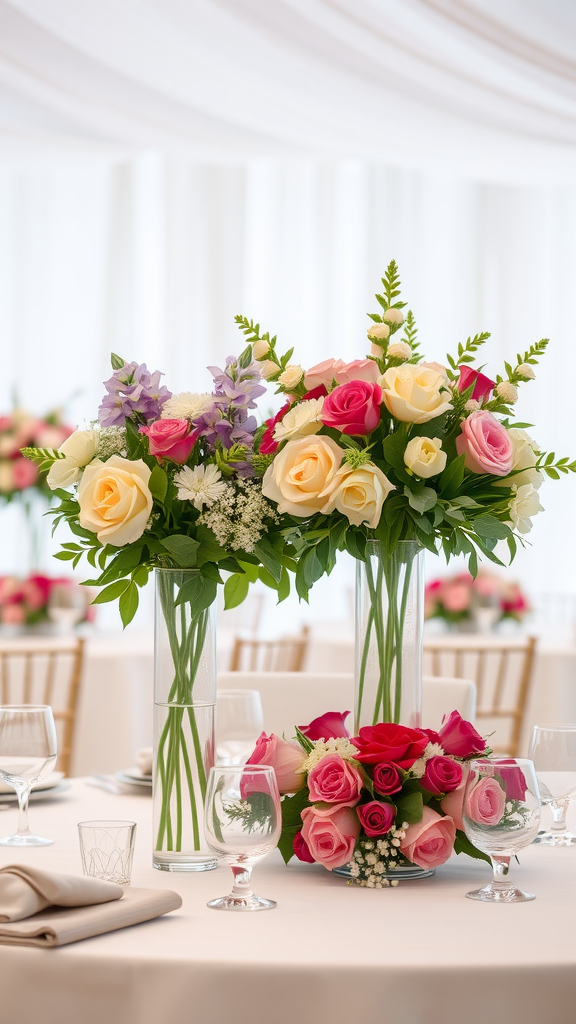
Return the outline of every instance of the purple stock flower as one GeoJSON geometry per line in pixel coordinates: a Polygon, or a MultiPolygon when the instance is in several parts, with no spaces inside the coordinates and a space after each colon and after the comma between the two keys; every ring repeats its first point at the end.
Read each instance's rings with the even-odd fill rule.
{"type": "Polygon", "coordinates": [[[139,423],[148,423],[159,418],[163,404],[172,394],[166,387],[160,385],[161,371],[149,372],[145,364],[126,363],[105,382],[106,394],[99,409],[99,420],[102,427],[122,426],[127,418],[133,418],[139,423]]]}

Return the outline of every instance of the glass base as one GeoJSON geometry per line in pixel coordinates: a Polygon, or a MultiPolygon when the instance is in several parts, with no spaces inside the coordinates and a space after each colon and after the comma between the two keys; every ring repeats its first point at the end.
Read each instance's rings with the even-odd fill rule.
{"type": "Polygon", "coordinates": [[[513,887],[503,889],[495,888],[490,884],[482,888],[471,892],[466,893],[467,898],[485,902],[504,903],[526,902],[535,899],[535,895],[513,887]]]}
{"type": "Polygon", "coordinates": [[[576,844],[576,835],[566,830],[567,831],[543,831],[539,833],[534,840],[534,844],[539,844],[553,846],[568,846],[576,844]]]}
{"type": "Polygon", "coordinates": [[[31,834],[25,835],[20,835],[16,834],[11,836],[0,839],[0,846],[6,846],[23,848],[32,847],[38,847],[50,845],[54,843],[54,839],[45,838],[31,834]]]}
{"type": "Polygon", "coordinates": [[[272,909],[276,907],[276,902],[260,897],[253,895],[243,897],[230,895],[209,901],[207,905],[209,908],[217,910],[241,911],[256,911],[272,909]]]}
{"type": "Polygon", "coordinates": [[[155,851],[153,855],[153,867],[158,870],[170,872],[195,872],[211,870],[215,869],[218,865],[218,860],[212,854],[199,852],[195,854],[172,853],[170,852],[162,853],[155,851]]]}
{"type": "MultiPolygon", "coordinates": [[[[400,865],[392,871],[385,872],[379,877],[390,880],[405,880],[432,877],[435,873],[435,869],[425,869],[412,864],[407,865],[400,865]]],[[[349,864],[332,869],[332,874],[347,878],[352,880],[352,876],[349,864]]]]}

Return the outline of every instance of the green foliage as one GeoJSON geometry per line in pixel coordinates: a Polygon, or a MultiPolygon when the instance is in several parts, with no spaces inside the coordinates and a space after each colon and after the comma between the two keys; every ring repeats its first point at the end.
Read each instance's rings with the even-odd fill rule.
{"type": "Polygon", "coordinates": [[[464,345],[461,343],[458,344],[457,356],[455,360],[451,354],[447,354],[446,358],[448,365],[447,372],[450,380],[456,380],[459,376],[459,368],[461,364],[468,364],[473,362],[475,354],[478,350],[490,337],[490,332],[483,332],[472,337],[469,337],[464,345]]]}
{"type": "Polygon", "coordinates": [[[475,847],[471,842],[463,831],[457,829],[454,844],[454,852],[457,854],[463,853],[475,859],[483,860],[490,864],[491,862],[490,857],[475,847]]]}
{"type": "Polygon", "coordinates": [[[295,836],[302,828],[301,811],[310,804],[308,787],[305,786],[293,796],[284,798],[281,803],[282,813],[282,831],[278,847],[286,864],[293,857],[293,841],[295,836]]]}

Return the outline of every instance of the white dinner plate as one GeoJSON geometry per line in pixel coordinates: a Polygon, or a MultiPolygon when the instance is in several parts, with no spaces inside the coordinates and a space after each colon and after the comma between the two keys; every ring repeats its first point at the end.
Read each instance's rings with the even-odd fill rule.
{"type": "MultiPolygon", "coordinates": [[[[42,791],[52,789],[58,785],[64,777],[64,773],[60,771],[54,771],[44,778],[35,783],[33,787],[33,793],[42,791]]],[[[15,798],[15,792],[13,788],[0,779],[0,796],[9,795],[15,798]]]]}
{"type": "Polygon", "coordinates": [[[152,776],[143,775],[138,769],[128,769],[114,773],[114,779],[118,782],[124,785],[129,785],[148,789],[152,788],[152,776]]]}
{"type": "MultiPolygon", "coordinates": [[[[71,784],[67,779],[47,788],[38,789],[31,792],[30,798],[30,802],[36,802],[58,796],[70,789],[71,784]]],[[[14,790],[10,792],[4,792],[0,793],[0,804],[13,803],[17,803],[17,796],[14,790]]]]}

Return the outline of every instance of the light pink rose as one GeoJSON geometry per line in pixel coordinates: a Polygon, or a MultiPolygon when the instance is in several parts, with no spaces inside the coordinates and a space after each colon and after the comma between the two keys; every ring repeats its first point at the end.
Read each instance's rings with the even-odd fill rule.
{"type": "Polygon", "coordinates": [[[513,467],[514,457],[514,446],[508,432],[492,413],[480,409],[461,422],[461,432],[456,438],[456,447],[458,455],[465,454],[465,467],[472,472],[506,477],[513,467]]]}
{"type": "Polygon", "coordinates": [[[21,625],[25,620],[25,611],[21,604],[10,604],[0,610],[1,621],[7,625],[21,625]]]}
{"type": "Polygon", "coordinates": [[[321,864],[329,870],[345,865],[351,860],[360,831],[360,823],[355,810],[348,804],[331,805],[321,804],[305,808],[301,813],[303,823],[302,837],[315,861],[321,864]]]}
{"type": "Polygon", "coordinates": [[[140,427],[140,432],[148,436],[150,454],[158,458],[167,458],[180,465],[185,464],[198,437],[198,431],[191,432],[190,424],[187,419],[181,419],[161,419],[147,426],[140,427]]]}
{"type": "Polygon", "coordinates": [[[464,801],[463,814],[473,822],[487,826],[493,826],[499,823],[504,812],[506,797],[504,790],[495,778],[483,777],[476,782],[471,789],[469,789],[464,801]]]}
{"type": "Polygon", "coordinates": [[[359,799],[363,784],[359,771],[337,754],[329,754],[324,756],[308,774],[308,784],[310,792],[310,801],[315,802],[342,803],[359,799]]]}
{"type": "Polygon", "coordinates": [[[339,371],[336,379],[339,384],[355,381],[376,382],[380,375],[380,371],[376,362],[372,359],[358,359],[344,365],[339,371]]]}
{"type": "Polygon", "coordinates": [[[409,861],[425,869],[432,869],[442,864],[448,860],[453,850],[456,830],[455,824],[451,817],[443,817],[429,807],[424,806],[421,820],[407,828],[405,837],[400,846],[400,850],[409,861]]]}
{"type": "Polygon", "coordinates": [[[305,386],[308,391],[321,385],[328,389],[332,386],[334,380],[338,384],[347,383],[353,380],[376,381],[380,372],[375,361],[368,359],[355,360],[347,364],[342,359],[326,359],[308,370],[304,379],[305,386]]]}
{"type": "Polygon", "coordinates": [[[19,490],[23,490],[35,484],[38,476],[38,471],[36,466],[25,457],[21,457],[14,460],[12,464],[12,468],[14,484],[15,489],[19,490]]]}
{"type": "Polygon", "coordinates": [[[320,418],[325,425],[336,428],[346,434],[359,436],[369,434],[376,429],[380,422],[382,399],[382,391],[378,383],[355,380],[341,385],[334,389],[325,399],[320,418]]]}
{"type": "Polygon", "coordinates": [[[465,788],[469,772],[469,764],[462,764],[463,773],[461,785],[455,790],[447,794],[440,803],[441,808],[447,816],[452,818],[458,830],[464,831],[464,826],[462,817],[465,788]]]}
{"type": "Polygon", "coordinates": [[[271,766],[275,771],[279,792],[282,794],[295,792],[301,789],[305,781],[305,775],[299,771],[306,759],[306,755],[302,748],[297,743],[285,740],[272,733],[269,737],[263,731],[257,741],[255,749],[248,759],[247,764],[263,764],[271,766]]]}
{"type": "Polygon", "coordinates": [[[454,582],[445,584],[441,593],[441,600],[444,607],[447,611],[455,613],[467,610],[470,606],[471,600],[471,589],[467,584],[463,583],[454,582]]]}

